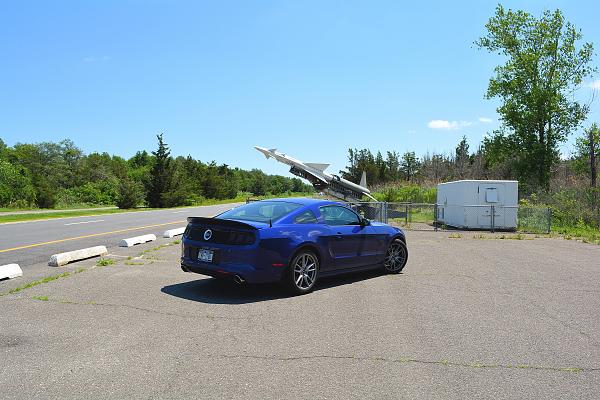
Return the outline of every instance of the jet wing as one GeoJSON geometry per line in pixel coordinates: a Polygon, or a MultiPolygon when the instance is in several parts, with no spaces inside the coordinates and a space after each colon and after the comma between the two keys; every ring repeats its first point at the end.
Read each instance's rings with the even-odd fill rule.
{"type": "Polygon", "coordinates": [[[323,171],[331,164],[323,163],[305,163],[306,166],[310,167],[319,171],[323,171]]]}

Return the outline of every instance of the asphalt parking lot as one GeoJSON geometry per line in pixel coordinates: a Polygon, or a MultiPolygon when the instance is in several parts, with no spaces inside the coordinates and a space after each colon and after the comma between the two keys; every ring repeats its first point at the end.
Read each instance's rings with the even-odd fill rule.
{"type": "MultiPolygon", "coordinates": [[[[179,245],[171,239],[113,251],[114,264],[96,268],[97,258],[58,269],[48,267],[48,276],[66,271],[70,275],[0,297],[0,391],[2,399],[137,398],[305,398],[324,399],[369,398],[520,399],[561,398],[596,399],[600,396],[600,247],[561,239],[508,240],[475,238],[472,232],[453,239],[448,232],[407,232],[410,258],[404,273],[393,276],[372,272],[322,280],[313,294],[290,298],[275,285],[243,287],[180,271],[178,263],[179,245]]],[[[0,293],[26,285],[28,281],[25,277],[0,283],[0,293]]]]}

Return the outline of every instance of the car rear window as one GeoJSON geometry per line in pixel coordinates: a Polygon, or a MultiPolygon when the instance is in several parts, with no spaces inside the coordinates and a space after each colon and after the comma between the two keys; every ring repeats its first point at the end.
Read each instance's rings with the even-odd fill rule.
{"type": "Polygon", "coordinates": [[[277,220],[287,215],[293,211],[301,207],[301,205],[299,204],[284,202],[277,202],[261,201],[249,203],[225,212],[217,216],[216,218],[223,219],[230,219],[251,221],[258,222],[267,222],[277,220]]]}
{"type": "Polygon", "coordinates": [[[317,220],[313,212],[309,210],[306,210],[294,218],[294,223],[299,224],[316,224],[317,220]]]}

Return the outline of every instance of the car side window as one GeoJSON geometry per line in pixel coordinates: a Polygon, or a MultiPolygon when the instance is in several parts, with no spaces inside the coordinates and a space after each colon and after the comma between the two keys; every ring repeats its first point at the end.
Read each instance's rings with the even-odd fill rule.
{"type": "Polygon", "coordinates": [[[308,210],[307,210],[295,217],[294,222],[294,223],[299,224],[316,224],[317,220],[315,216],[312,211],[308,210]]]}
{"type": "Polygon", "coordinates": [[[336,226],[343,225],[360,225],[360,219],[357,214],[345,207],[339,206],[324,206],[319,208],[324,219],[324,223],[328,225],[332,225],[336,226]]]}

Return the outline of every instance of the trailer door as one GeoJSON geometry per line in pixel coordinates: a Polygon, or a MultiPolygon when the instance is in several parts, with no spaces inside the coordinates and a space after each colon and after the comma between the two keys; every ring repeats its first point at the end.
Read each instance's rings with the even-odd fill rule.
{"type": "Polygon", "coordinates": [[[494,206],[494,227],[505,227],[503,203],[504,193],[504,185],[496,183],[484,183],[479,185],[478,190],[478,202],[480,211],[478,213],[478,223],[480,228],[486,229],[491,227],[492,221],[492,206],[494,206]]]}

